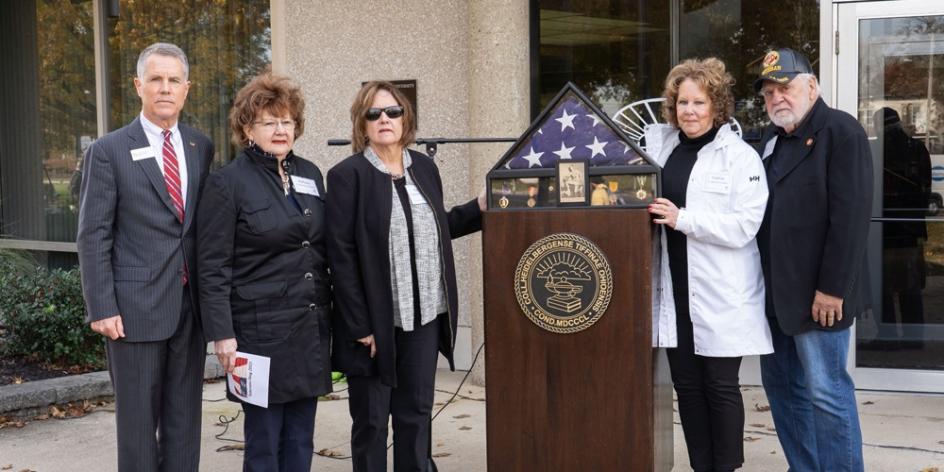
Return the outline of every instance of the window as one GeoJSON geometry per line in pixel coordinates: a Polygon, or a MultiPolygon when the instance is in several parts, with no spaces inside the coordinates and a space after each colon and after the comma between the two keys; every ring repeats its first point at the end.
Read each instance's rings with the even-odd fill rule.
{"type": "Polygon", "coordinates": [[[109,67],[111,107],[109,111],[109,129],[124,126],[140,113],[140,102],[133,85],[138,55],[143,48],[156,41],[170,42],[180,46],[189,57],[191,88],[180,120],[204,132],[215,143],[218,163],[227,162],[233,158],[227,117],[237,91],[271,62],[271,42],[269,0],[252,0],[230,1],[199,0],[188,2],[167,2],[161,3],[121,1],[119,16],[108,20],[109,67]]]}
{"type": "Polygon", "coordinates": [[[535,116],[570,80],[607,114],[611,115],[625,104],[661,94],[662,83],[670,67],[670,2],[656,1],[533,0],[538,4],[537,21],[533,18],[531,23],[539,28],[538,67],[538,79],[533,81],[537,89],[531,96],[539,102],[537,107],[532,106],[535,116]]]}
{"type": "MultiPolygon", "coordinates": [[[[76,237],[81,157],[98,134],[99,115],[107,115],[108,131],[124,126],[140,113],[140,102],[132,84],[139,52],[155,41],[176,42],[189,56],[192,85],[182,120],[206,133],[216,144],[218,162],[232,159],[227,120],[228,112],[236,91],[269,64],[271,53],[269,0],[216,1],[196,0],[182,3],[119,1],[117,11],[109,11],[101,31],[95,29],[93,0],[27,0],[0,2],[0,51],[5,59],[5,72],[0,78],[0,176],[0,246],[33,249],[39,261],[53,267],[75,266],[74,242],[76,237]],[[95,45],[97,37],[106,37],[105,63],[108,67],[107,112],[97,107],[95,45]]],[[[114,3],[102,1],[102,7],[108,9],[114,3]]]]}
{"type": "MultiPolygon", "coordinates": [[[[66,2],[39,0],[0,3],[0,49],[5,60],[5,72],[0,79],[0,110],[4,110],[0,125],[0,231],[1,237],[37,241],[67,242],[76,240],[78,181],[73,179],[78,161],[84,149],[96,135],[96,118],[93,40],[93,4],[91,0],[66,2]]],[[[70,265],[75,263],[74,257],[54,254],[48,262],[55,265],[70,265]]]]}
{"type": "Polygon", "coordinates": [[[724,61],[735,80],[736,118],[745,130],[747,139],[759,139],[759,131],[768,121],[762,101],[752,89],[759,63],[770,48],[789,47],[804,53],[818,71],[819,43],[819,2],[815,0],[785,0],[774,4],[760,0],[672,0],[668,1],[588,0],[533,0],[532,23],[538,30],[538,46],[532,56],[535,61],[532,98],[537,104],[531,107],[535,116],[567,81],[572,81],[609,115],[635,101],[661,96],[664,79],[673,65],[673,55],[681,60],[714,56],[724,61]]]}
{"type": "Polygon", "coordinates": [[[680,59],[714,56],[724,61],[729,71],[735,79],[734,94],[736,102],[735,117],[745,130],[745,139],[760,139],[760,132],[769,121],[761,98],[754,92],[753,83],[757,76],[760,62],[769,49],[788,47],[803,53],[811,63],[815,71],[819,71],[819,0],[786,0],[775,3],[761,0],[681,0],[678,30],[680,59]]]}

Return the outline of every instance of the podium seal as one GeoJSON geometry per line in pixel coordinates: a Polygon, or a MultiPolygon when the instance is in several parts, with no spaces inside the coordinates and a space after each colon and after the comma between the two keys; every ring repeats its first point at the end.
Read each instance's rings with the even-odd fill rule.
{"type": "Polygon", "coordinates": [[[604,314],[610,301],[613,289],[611,268],[604,253],[589,239],[573,233],[554,233],[538,240],[525,251],[518,263],[515,274],[515,295],[522,310],[528,319],[544,330],[561,334],[571,334],[589,328],[604,314]]]}

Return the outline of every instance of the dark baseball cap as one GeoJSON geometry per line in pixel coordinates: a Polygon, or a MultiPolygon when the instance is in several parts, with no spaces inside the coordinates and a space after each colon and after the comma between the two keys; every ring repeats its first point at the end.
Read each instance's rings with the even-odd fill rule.
{"type": "Polygon", "coordinates": [[[813,70],[807,58],[801,54],[789,48],[782,48],[775,50],[769,51],[765,56],[761,64],[761,71],[758,78],[754,83],[755,91],[759,92],[763,86],[764,80],[769,80],[781,84],[785,84],[789,82],[799,74],[813,74],[813,70]]]}

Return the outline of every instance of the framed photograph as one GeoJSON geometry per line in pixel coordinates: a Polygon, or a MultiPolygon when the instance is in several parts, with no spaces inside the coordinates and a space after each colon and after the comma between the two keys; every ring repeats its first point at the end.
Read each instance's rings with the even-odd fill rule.
{"type": "Polygon", "coordinates": [[[588,204],[589,186],[588,161],[584,160],[559,160],[556,165],[557,174],[558,194],[558,200],[559,206],[582,206],[588,204]]]}

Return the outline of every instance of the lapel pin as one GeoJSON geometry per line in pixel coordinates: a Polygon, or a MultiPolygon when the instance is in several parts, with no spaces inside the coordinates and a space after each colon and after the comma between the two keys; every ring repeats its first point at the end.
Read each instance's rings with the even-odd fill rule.
{"type": "Polygon", "coordinates": [[[195,142],[191,142],[193,141],[189,142],[189,144],[191,147],[195,147],[195,145],[196,147],[195,142]]]}
{"type": "Polygon", "coordinates": [[[814,141],[812,137],[811,137],[806,140],[806,146],[812,146],[812,145],[814,141]]]}

